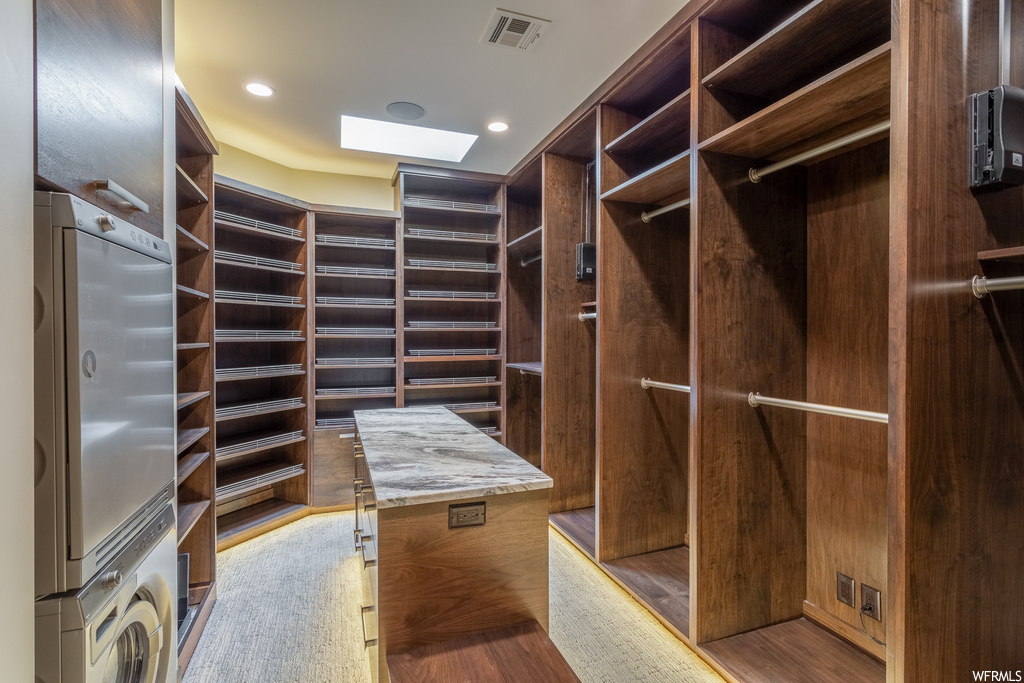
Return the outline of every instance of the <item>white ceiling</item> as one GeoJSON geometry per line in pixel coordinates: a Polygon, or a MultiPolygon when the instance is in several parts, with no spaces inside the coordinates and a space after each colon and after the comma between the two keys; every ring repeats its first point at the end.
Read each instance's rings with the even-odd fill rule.
{"type": "Polygon", "coordinates": [[[176,0],[176,72],[218,140],[292,168],[390,178],[397,160],[505,174],[687,2],[683,0],[176,0]],[[426,115],[414,124],[481,135],[460,165],[341,150],[339,146],[340,114],[392,120],[383,109],[392,101],[410,101],[425,107],[426,115]],[[495,7],[552,20],[553,24],[529,53],[481,44],[479,38],[495,7]],[[244,91],[244,83],[255,79],[277,90],[272,98],[257,98],[244,91]],[[507,120],[511,130],[499,134],[486,131],[487,122],[507,120]]]}

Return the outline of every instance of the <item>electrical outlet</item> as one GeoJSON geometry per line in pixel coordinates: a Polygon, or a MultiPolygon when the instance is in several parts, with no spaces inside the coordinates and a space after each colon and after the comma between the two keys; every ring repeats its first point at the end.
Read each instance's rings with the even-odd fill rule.
{"type": "Polygon", "coordinates": [[[855,584],[854,579],[840,572],[837,572],[837,599],[841,602],[853,607],[855,606],[854,600],[855,596],[855,584]]]}
{"type": "Polygon", "coordinates": [[[880,621],[882,616],[881,607],[880,591],[863,583],[861,586],[861,596],[862,612],[867,616],[880,621]]]}
{"type": "Polygon", "coordinates": [[[465,527],[480,526],[485,524],[486,514],[486,502],[480,502],[478,503],[473,503],[454,505],[449,505],[449,529],[465,527]]]}

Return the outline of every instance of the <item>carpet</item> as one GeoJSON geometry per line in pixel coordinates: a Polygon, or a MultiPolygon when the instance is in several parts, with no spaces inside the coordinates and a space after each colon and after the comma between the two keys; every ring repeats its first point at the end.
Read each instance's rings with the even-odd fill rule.
{"type": "MultiPolygon", "coordinates": [[[[370,672],[362,642],[359,605],[361,597],[359,561],[351,543],[354,512],[313,515],[218,554],[217,600],[182,683],[366,683],[370,672]]],[[[550,636],[584,683],[635,681],[666,683],[721,682],[719,676],[555,531],[549,531],[550,575],[550,636]]]]}

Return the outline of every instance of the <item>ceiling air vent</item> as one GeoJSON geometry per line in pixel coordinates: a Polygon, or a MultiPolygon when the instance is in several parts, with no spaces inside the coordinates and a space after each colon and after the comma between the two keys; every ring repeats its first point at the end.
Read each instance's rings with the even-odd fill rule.
{"type": "Polygon", "coordinates": [[[511,48],[524,51],[532,49],[552,21],[521,14],[498,8],[493,13],[481,38],[481,43],[511,48]]]}

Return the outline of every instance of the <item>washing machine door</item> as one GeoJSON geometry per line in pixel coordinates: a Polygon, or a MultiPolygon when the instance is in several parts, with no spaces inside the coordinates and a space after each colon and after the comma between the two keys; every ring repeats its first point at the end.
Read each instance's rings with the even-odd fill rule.
{"type": "Polygon", "coordinates": [[[163,630],[156,610],[149,601],[139,600],[130,605],[119,623],[120,628],[115,641],[106,656],[106,662],[103,668],[102,683],[154,683],[157,675],[160,654],[163,643],[163,630]]]}

